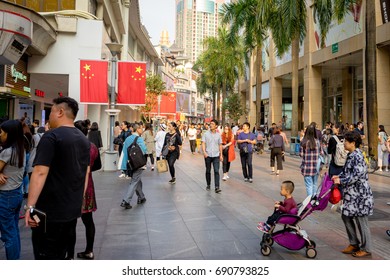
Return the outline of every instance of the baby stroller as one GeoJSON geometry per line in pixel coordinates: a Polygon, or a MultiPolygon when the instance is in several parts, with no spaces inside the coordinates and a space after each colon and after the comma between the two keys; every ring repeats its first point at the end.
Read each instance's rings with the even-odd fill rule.
{"type": "Polygon", "coordinates": [[[269,256],[271,253],[274,242],[290,250],[296,251],[306,247],[306,256],[309,258],[315,258],[317,254],[315,242],[309,238],[308,234],[299,225],[300,221],[304,220],[308,216],[314,211],[323,211],[327,206],[333,184],[328,175],[324,174],[323,179],[316,193],[313,197],[309,196],[302,203],[298,204],[299,210],[296,208],[292,209],[288,214],[284,214],[279,217],[273,227],[268,232],[263,234],[260,246],[262,255],[269,256]],[[279,230],[274,230],[279,226],[283,227],[279,230]]]}

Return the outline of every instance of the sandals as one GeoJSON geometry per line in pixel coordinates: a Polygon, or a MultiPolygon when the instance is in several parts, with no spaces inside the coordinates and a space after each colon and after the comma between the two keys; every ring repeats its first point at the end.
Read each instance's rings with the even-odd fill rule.
{"type": "Polygon", "coordinates": [[[368,252],[362,250],[360,250],[351,254],[353,255],[351,256],[359,258],[364,257],[371,256],[371,254],[372,253],[368,252]]]}
{"type": "Polygon", "coordinates": [[[94,253],[92,252],[79,252],[81,253],[77,253],[77,258],[84,259],[93,260],[94,258],[94,253]]]}

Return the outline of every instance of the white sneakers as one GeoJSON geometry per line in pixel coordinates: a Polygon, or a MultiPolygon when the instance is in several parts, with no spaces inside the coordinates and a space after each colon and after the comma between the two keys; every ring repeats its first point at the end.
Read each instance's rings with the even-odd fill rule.
{"type": "Polygon", "coordinates": [[[119,178],[125,178],[126,176],[123,172],[120,176],[119,174],[119,178]]]}

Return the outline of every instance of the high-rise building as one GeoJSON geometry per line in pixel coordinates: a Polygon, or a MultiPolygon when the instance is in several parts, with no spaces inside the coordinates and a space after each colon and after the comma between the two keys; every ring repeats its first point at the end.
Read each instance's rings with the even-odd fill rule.
{"type": "Polygon", "coordinates": [[[184,50],[185,55],[189,57],[192,62],[195,62],[198,57],[203,51],[203,41],[206,37],[215,36],[217,35],[217,31],[220,24],[219,11],[223,3],[230,3],[230,0],[176,0],[176,32],[175,43],[184,50]]]}

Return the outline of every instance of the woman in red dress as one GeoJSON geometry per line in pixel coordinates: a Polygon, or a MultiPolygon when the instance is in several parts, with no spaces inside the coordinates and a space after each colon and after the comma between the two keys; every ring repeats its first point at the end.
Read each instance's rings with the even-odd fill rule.
{"type": "MultiPolygon", "coordinates": [[[[94,243],[95,233],[95,226],[92,213],[96,211],[97,207],[96,200],[94,184],[92,174],[92,168],[96,159],[100,156],[98,148],[91,142],[90,149],[90,171],[88,175],[88,184],[86,188],[83,201],[82,212],[81,218],[86,229],[86,248],[84,252],[77,253],[77,257],[83,259],[94,259],[93,247],[94,243]]],[[[75,121],[75,127],[79,129],[87,136],[88,129],[84,121],[75,121]]],[[[67,257],[69,259],[73,259],[74,252],[68,252],[67,257]]],[[[74,240],[74,243],[76,240],[76,234],[74,240]]]]}

